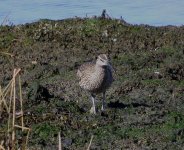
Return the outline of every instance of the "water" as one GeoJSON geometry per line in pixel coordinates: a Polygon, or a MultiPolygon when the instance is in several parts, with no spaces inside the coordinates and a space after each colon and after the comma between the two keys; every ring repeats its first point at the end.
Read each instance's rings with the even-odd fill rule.
{"type": "Polygon", "coordinates": [[[184,24],[184,1],[180,0],[110,0],[112,1],[106,0],[0,0],[0,23],[4,22],[7,24],[13,23],[14,24],[21,24],[28,23],[36,21],[40,19],[59,19],[71,18],[76,16],[81,17],[86,17],[86,16],[90,17],[96,15],[100,15],[103,9],[106,9],[109,15],[114,18],[119,18],[122,16],[124,20],[130,23],[135,24],[147,24],[156,26],[171,25],[175,25],[179,26],[184,24]]]}

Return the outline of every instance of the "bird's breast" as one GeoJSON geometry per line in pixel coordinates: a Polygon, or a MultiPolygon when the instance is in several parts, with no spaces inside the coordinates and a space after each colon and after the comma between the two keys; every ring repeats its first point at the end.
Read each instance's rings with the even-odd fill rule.
{"type": "Polygon", "coordinates": [[[106,68],[102,68],[101,70],[101,68],[97,70],[91,74],[86,75],[85,77],[81,79],[80,83],[79,83],[82,88],[91,92],[98,93],[105,91],[111,84],[113,80],[112,78],[112,74],[110,69],[106,68]]]}

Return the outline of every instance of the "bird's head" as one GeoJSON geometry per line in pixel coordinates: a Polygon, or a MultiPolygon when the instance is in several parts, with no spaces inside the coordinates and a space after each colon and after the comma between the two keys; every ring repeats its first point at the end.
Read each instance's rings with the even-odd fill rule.
{"type": "Polygon", "coordinates": [[[97,62],[96,60],[97,65],[102,66],[108,66],[109,65],[109,61],[107,55],[105,54],[100,54],[97,58],[97,62]]]}

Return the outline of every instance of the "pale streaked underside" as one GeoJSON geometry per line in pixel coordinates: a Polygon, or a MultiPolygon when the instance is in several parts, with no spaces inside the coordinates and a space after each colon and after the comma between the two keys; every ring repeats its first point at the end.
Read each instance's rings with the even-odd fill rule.
{"type": "MultiPolygon", "coordinates": [[[[77,72],[77,75],[80,79],[79,85],[85,90],[90,92],[93,93],[100,93],[105,91],[111,84],[113,80],[112,74],[112,70],[110,65],[106,65],[102,66],[97,64],[98,63],[92,62],[87,62],[80,66],[80,67],[77,72]]],[[[101,55],[99,55],[98,58],[100,58],[104,60],[107,60],[107,56],[103,54],[101,55]]]]}

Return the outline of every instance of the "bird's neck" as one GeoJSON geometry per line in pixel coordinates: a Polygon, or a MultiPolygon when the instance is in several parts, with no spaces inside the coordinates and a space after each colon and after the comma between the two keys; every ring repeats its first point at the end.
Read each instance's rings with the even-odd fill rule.
{"type": "Polygon", "coordinates": [[[102,66],[96,65],[95,64],[95,68],[93,73],[91,74],[90,75],[92,82],[94,79],[94,81],[98,78],[99,79],[103,78],[104,74],[104,70],[102,66]]]}
{"type": "Polygon", "coordinates": [[[96,64],[95,67],[95,73],[98,74],[103,72],[104,70],[105,72],[105,66],[101,66],[96,64]]]}

